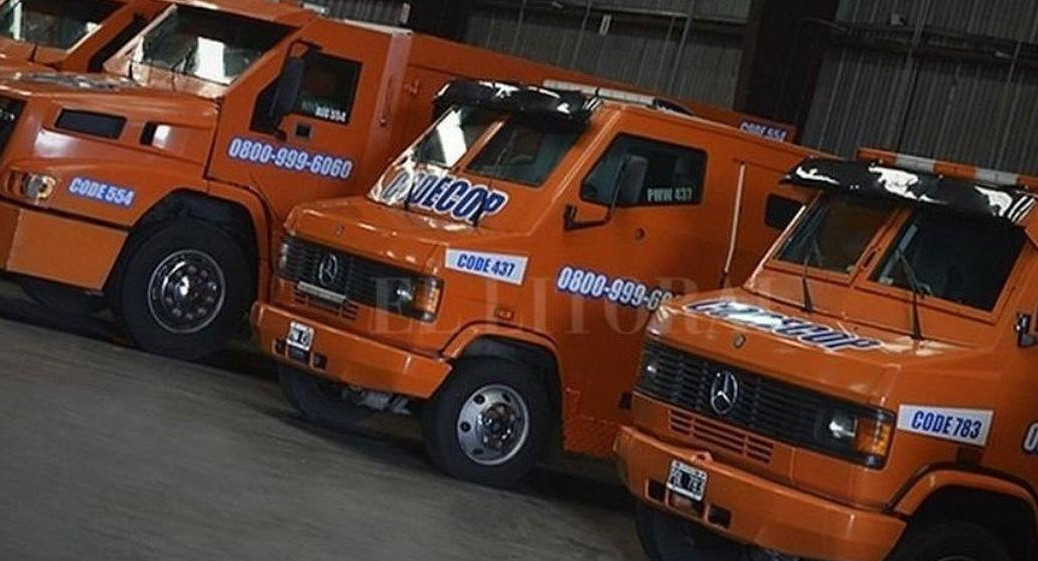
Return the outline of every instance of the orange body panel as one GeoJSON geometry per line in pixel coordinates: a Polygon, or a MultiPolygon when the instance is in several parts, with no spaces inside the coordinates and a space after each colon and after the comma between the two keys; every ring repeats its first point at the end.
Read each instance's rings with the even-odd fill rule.
{"type": "Polygon", "coordinates": [[[44,279],[71,282],[92,290],[99,290],[103,288],[120,249],[126,238],[126,233],[120,230],[23,208],[4,202],[0,202],[0,266],[6,271],[16,273],[29,272],[44,279]],[[75,240],[91,239],[90,244],[78,244],[75,240]]]}
{"type": "MultiPolygon", "coordinates": [[[[606,102],[593,115],[588,128],[558,163],[543,185],[534,188],[501,180],[492,183],[509,194],[507,210],[485,218],[477,227],[429,212],[409,211],[378,202],[376,193],[406,167],[399,160],[386,171],[368,198],[343,199],[299,206],[286,223],[287,234],[336,251],[443,279],[442,295],[435,321],[422,322],[364,305],[352,306],[348,315],[325,312],[320,303],[304,297],[294,282],[276,281],[271,306],[318,330],[339,329],[419,357],[433,357],[448,365],[481,338],[488,337],[538,347],[557,362],[565,450],[602,458],[608,457],[618,426],[629,420],[630,412],[621,405],[630,389],[642,330],[649,316],[646,307],[624,306],[601,299],[584,299],[557,289],[558,278],[567,267],[582,267],[616,278],[633,279],[652,289],[663,285],[682,294],[722,282],[729,245],[733,246],[729,280],[742,281],[778,232],[763,223],[769,193],[802,200],[803,194],[777,185],[783,170],[810,151],[792,145],[765,140],[713,122],[620,103],[606,102]],[[562,218],[568,204],[587,220],[603,215],[603,207],[582,200],[579,185],[616,137],[625,133],[704,150],[708,154],[702,203],[692,205],[631,207],[618,210],[607,226],[565,232],[562,218]],[[446,261],[453,250],[520,256],[528,259],[523,282],[499,282],[453,270],[446,261]]],[[[363,373],[330,362],[327,371],[311,368],[312,372],[358,387],[424,398],[391,374],[363,373]]],[[[260,321],[254,327],[269,352],[269,342],[286,337],[284,321],[260,321]]],[[[341,354],[334,340],[315,341],[314,353],[341,354]]],[[[482,144],[477,144],[454,168],[463,170],[482,144]]],[[[473,184],[488,180],[468,171],[458,173],[473,184]]],[[[442,380],[438,374],[429,387],[437,387],[442,380]]]]}

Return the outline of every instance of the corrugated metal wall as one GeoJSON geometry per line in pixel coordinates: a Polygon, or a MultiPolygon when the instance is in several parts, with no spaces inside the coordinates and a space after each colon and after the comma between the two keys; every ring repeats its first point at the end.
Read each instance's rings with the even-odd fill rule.
{"type": "Polygon", "coordinates": [[[305,0],[309,3],[323,6],[328,9],[328,14],[334,17],[359,20],[384,24],[394,24],[398,22],[400,16],[402,3],[397,1],[381,0],[305,0]]]}
{"type": "MultiPolygon", "coordinates": [[[[744,28],[751,0],[476,0],[466,42],[500,51],[633,83],[653,90],[728,107],[733,104],[741,57],[744,28]],[[685,34],[685,25],[691,13],[692,24],[685,34]]],[[[332,15],[387,23],[397,23],[403,2],[392,0],[308,0],[313,3],[328,5],[332,15]]]]}
{"type": "Polygon", "coordinates": [[[1033,0],[1003,0],[988,2],[972,0],[842,0],[833,36],[845,35],[859,40],[835,41],[829,48],[802,139],[806,144],[849,156],[860,146],[869,145],[966,162],[988,167],[1033,173],[1038,172],[1038,143],[1034,139],[1038,116],[1038,46],[1038,3],[1033,0]]]}

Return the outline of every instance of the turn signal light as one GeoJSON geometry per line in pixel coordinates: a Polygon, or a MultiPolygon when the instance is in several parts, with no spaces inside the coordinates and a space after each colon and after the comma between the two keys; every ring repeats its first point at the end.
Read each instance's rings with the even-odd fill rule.
{"type": "Polygon", "coordinates": [[[886,457],[890,447],[893,430],[893,426],[891,422],[875,418],[863,417],[858,419],[858,428],[854,443],[856,450],[864,455],[882,458],[886,457]]]}
{"type": "Polygon", "coordinates": [[[411,307],[429,321],[435,318],[437,314],[442,294],[442,282],[438,279],[429,277],[425,277],[416,280],[414,287],[414,300],[411,304],[411,307]]]}

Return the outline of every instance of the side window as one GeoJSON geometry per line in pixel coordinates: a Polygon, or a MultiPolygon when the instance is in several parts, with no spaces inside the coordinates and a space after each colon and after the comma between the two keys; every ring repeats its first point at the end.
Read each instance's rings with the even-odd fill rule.
{"type": "Polygon", "coordinates": [[[307,56],[301,92],[296,108],[295,113],[340,124],[347,124],[350,120],[360,74],[361,66],[359,62],[338,58],[322,53],[312,53],[307,56]]]}
{"type": "Polygon", "coordinates": [[[606,205],[611,205],[624,158],[630,154],[647,159],[648,168],[638,201],[634,204],[621,202],[619,206],[657,206],[698,204],[702,197],[708,155],[704,151],[687,147],[628,135],[619,135],[614,141],[583,182],[581,190],[581,200],[606,205]]]}

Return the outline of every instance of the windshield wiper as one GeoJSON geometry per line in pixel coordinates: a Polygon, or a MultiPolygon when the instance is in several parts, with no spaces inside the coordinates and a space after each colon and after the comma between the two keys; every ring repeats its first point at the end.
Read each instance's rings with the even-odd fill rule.
{"type": "Polygon", "coordinates": [[[922,332],[918,301],[921,296],[925,297],[929,293],[919,281],[914,269],[903,253],[900,248],[895,248],[895,257],[901,266],[909,283],[912,294],[911,304],[912,314],[912,338],[917,341],[925,339],[922,332]]]}
{"type": "Polygon", "coordinates": [[[808,270],[811,254],[807,253],[803,261],[803,266],[801,274],[802,298],[802,303],[803,311],[809,314],[814,313],[814,307],[812,295],[808,282],[808,270]]]}
{"type": "Polygon", "coordinates": [[[804,312],[809,314],[814,313],[815,309],[812,296],[808,282],[808,270],[812,257],[815,257],[815,262],[816,266],[821,266],[822,262],[821,252],[818,246],[816,239],[817,230],[813,230],[806,242],[808,246],[803,262],[803,267],[801,273],[802,299],[802,304],[804,312]]]}
{"type": "MultiPolygon", "coordinates": [[[[488,185],[487,194],[482,200],[476,212],[472,218],[472,225],[477,228],[481,220],[486,211],[486,207],[493,192],[493,180],[494,176],[490,176],[491,180],[488,185]]],[[[504,160],[511,152],[514,146],[515,141],[518,134],[518,130],[512,130],[509,138],[505,146],[494,162],[493,167],[496,173],[498,168],[504,160]]]]}

